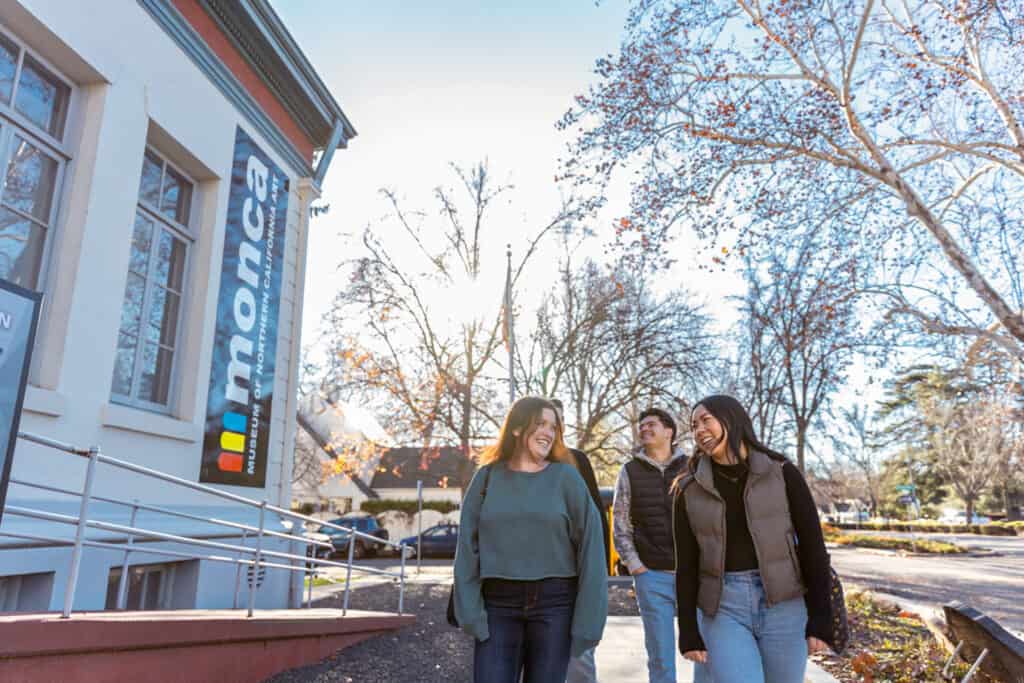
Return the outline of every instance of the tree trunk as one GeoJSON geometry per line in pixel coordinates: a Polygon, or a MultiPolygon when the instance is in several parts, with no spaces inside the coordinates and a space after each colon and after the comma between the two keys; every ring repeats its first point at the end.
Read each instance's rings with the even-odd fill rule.
{"type": "Polygon", "coordinates": [[[974,524],[974,498],[968,498],[965,500],[966,508],[966,520],[967,524],[974,524]]]}
{"type": "Polygon", "coordinates": [[[807,427],[798,419],[796,437],[797,441],[797,462],[799,469],[802,474],[805,474],[805,443],[807,427]]]}
{"type": "Polygon", "coordinates": [[[460,448],[462,455],[462,463],[459,469],[459,485],[464,496],[475,471],[475,463],[472,458],[470,443],[470,438],[472,407],[472,384],[466,384],[463,393],[461,423],[460,434],[460,448]]]}

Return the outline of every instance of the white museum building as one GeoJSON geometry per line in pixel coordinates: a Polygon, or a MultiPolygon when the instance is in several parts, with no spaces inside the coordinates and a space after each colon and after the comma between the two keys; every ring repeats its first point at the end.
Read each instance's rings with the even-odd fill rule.
{"type": "MultiPolygon", "coordinates": [[[[42,294],[43,300],[19,430],[82,448],[97,447],[106,456],[281,507],[289,507],[309,211],[336,149],[345,147],[356,131],[266,0],[6,0],[0,3],[0,163],[5,168],[0,196],[0,278],[42,294]]],[[[20,438],[16,446],[0,536],[0,612],[61,609],[74,530],[59,515],[77,515],[88,459],[20,438]],[[24,508],[52,512],[52,520],[16,514],[24,508]]],[[[237,605],[239,582],[255,588],[258,608],[283,607],[296,601],[292,572],[268,569],[255,578],[231,564],[199,559],[195,546],[142,538],[130,556],[113,548],[84,547],[74,610],[110,609],[126,563],[127,609],[217,608],[237,605]],[[162,557],[145,549],[177,552],[162,557]]],[[[128,525],[132,511],[123,501],[139,501],[135,526],[169,534],[239,543],[240,533],[202,521],[209,517],[253,526],[261,510],[100,462],[95,472],[88,518],[128,525]],[[175,518],[146,508],[163,508],[193,516],[175,518]]],[[[113,531],[89,530],[88,539],[124,542],[113,531]]],[[[268,513],[267,528],[287,532],[287,524],[268,513]]],[[[265,549],[296,545],[277,537],[266,541],[265,549]]]]}

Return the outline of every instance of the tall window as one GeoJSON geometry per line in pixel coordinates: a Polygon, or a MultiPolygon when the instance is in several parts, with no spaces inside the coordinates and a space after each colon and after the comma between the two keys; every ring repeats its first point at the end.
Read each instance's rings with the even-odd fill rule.
{"type": "Polygon", "coordinates": [[[174,364],[179,333],[188,249],[192,241],[192,232],[189,226],[193,183],[152,150],[147,150],[144,159],[135,218],[111,391],[113,400],[141,407],[167,411],[170,403],[174,364]]]}
{"type": "Polygon", "coordinates": [[[0,166],[4,173],[0,187],[0,277],[30,289],[39,289],[46,244],[55,219],[59,185],[68,156],[62,146],[72,88],[10,37],[0,31],[0,166]]]}

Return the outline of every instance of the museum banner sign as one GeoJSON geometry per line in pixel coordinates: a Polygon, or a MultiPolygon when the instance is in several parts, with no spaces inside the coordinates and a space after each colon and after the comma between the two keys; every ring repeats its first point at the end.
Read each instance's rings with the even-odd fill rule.
{"type": "Polygon", "coordinates": [[[289,179],[240,127],[236,134],[228,207],[205,426],[200,481],[262,488],[265,484],[270,435],[280,300],[284,262],[289,179]]]}

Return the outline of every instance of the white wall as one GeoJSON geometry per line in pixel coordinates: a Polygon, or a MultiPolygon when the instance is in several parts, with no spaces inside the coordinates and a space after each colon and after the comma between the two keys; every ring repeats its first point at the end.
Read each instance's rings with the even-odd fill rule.
{"type": "MultiPolygon", "coordinates": [[[[32,377],[20,429],[78,445],[99,445],[106,454],[196,482],[198,478],[235,131],[240,124],[291,178],[267,480],[265,488],[221,487],[242,495],[288,506],[290,496],[291,444],[294,427],[294,385],[297,374],[308,206],[312,192],[281,159],[135,1],[71,2],[64,0],[8,0],[0,5],[0,20],[30,47],[38,50],[77,85],[68,124],[72,158],[66,173],[44,290],[46,301],[32,377]],[[194,202],[199,236],[192,249],[177,370],[179,392],[169,416],[110,404],[110,386],[143,153],[147,140],[199,182],[194,202]]],[[[230,504],[207,495],[101,466],[96,477],[95,493],[176,507],[189,506],[229,519],[255,521],[255,510],[230,504]]],[[[20,441],[13,460],[13,477],[80,490],[86,466],[83,460],[20,441]]],[[[35,568],[50,563],[63,572],[67,550],[41,550],[28,553],[0,552],[0,575],[21,573],[30,557],[35,568]]],[[[95,605],[95,592],[110,566],[102,551],[86,551],[80,604],[95,605]]],[[[62,511],[76,508],[67,498],[11,485],[7,502],[62,511]]],[[[222,568],[202,567],[200,590],[202,606],[223,606],[222,568]]],[[[70,535],[70,529],[46,525],[49,535],[70,535]]],[[[181,521],[172,526],[185,533],[194,525],[181,521]]]]}

